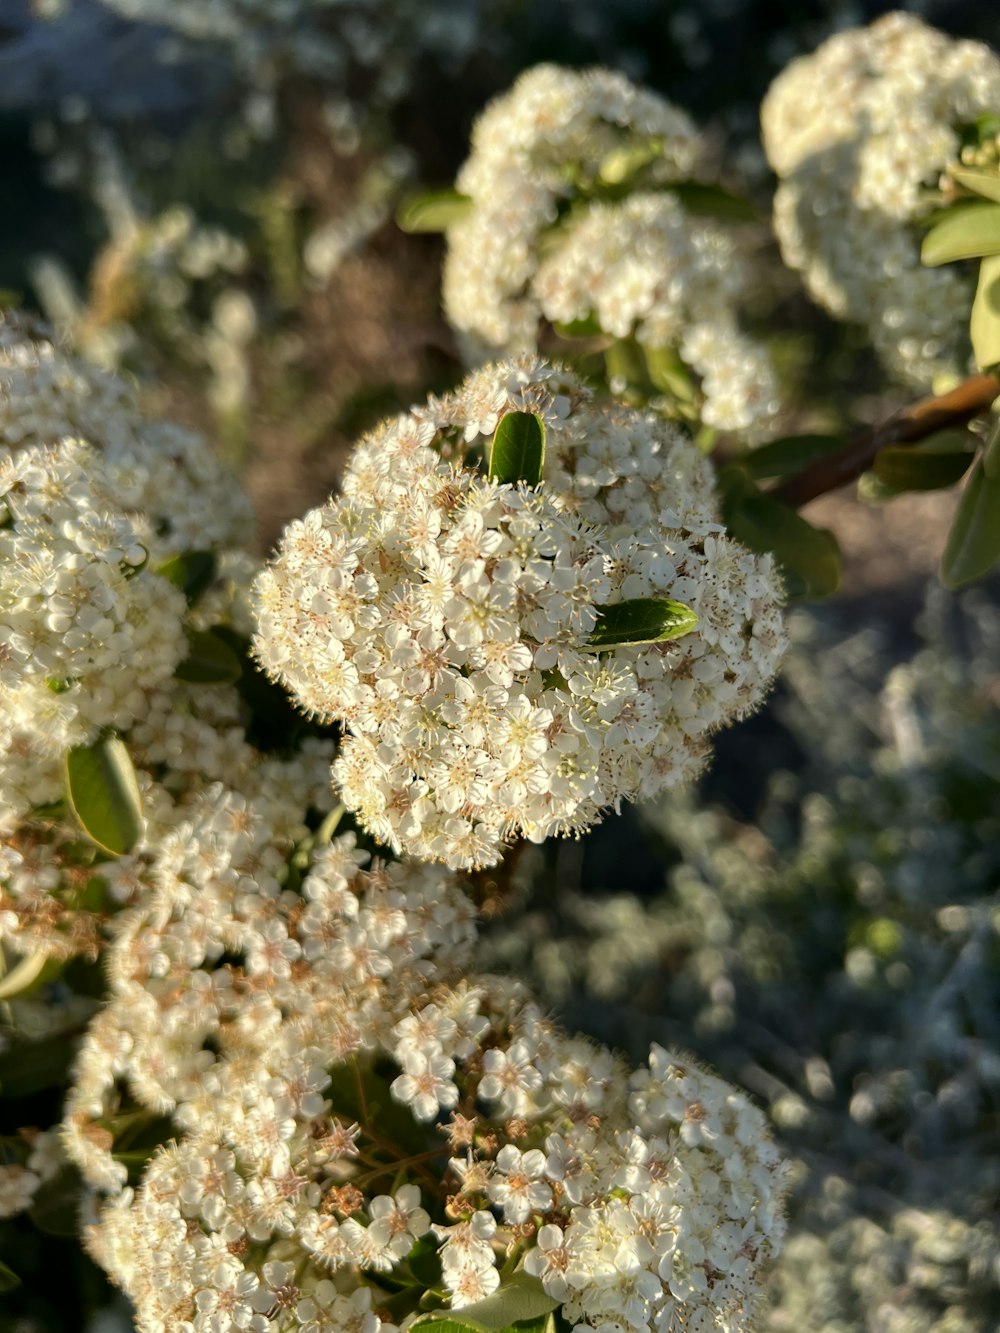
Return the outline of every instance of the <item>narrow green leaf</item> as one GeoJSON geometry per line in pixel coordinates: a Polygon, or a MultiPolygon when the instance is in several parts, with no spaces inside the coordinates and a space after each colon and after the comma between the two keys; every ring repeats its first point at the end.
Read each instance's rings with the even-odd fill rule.
{"type": "Polygon", "coordinates": [[[736,499],[727,514],[727,525],[733,537],[757,552],[773,552],[781,568],[789,597],[825,597],[833,593],[839,584],[841,572],[839,547],[833,534],[826,530],[816,528],[790,507],[757,491],[751,491],[736,499]]]}
{"type": "Polygon", "coordinates": [[[677,639],[691,632],[699,622],[696,613],[680,602],[663,598],[634,598],[598,608],[598,621],[583,648],[592,651],[605,651],[620,647],[631,647],[677,639]]]}
{"type": "Polygon", "coordinates": [[[188,628],[186,632],[189,648],[188,654],[178,666],[175,673],[178,679],[190,682],[212,684],[233,683],[239,680],[242,673],[240,660],[228,643],[211,631],[199,631],[188,628]]]}
{"type": "Polygon", "coordinates": [[[467,214],[473,204],[471,199],[452,189],[430,192],[423,192],[406,197],[397,211],[396,220],[401,230],[408,233],[428,233],[443,232],[467,214]]]}
{"type": "Polygon", "coordinates": [[[658,139],[651,139],[644,142],[634,143],[614,149],[603,157],[598,170],[598,177],[603,184],[617,186],[631,180],[663,155],[663,143],[658,139]]]}
{"type": "Polygon", "coordinates": [[[948,171],[952,178],[966,189],[975,194],[992,201],[1000,203],[1000,177],[997,173],[961,167],[953,167],[948,171]]]}
{"type": "Polygon", "coordinates": [[[896,492],[937,490],[954,485],[965,473],[973,461],[974,453],[968,450],[960,452],[949,450],[932,451],[893,447],[888,447],[879,451],[874,460],[874,471],[879,481],[896,492]]]}
{"type": "Polygon", "coordinates": [[[122,855],[132,850],[141,837],[143,826],[141,795],[132,762],[124,742],[116,736],[107,735],[89,746],[75,747],[68,752],[66,761],[67,791],[70,803],[85,832],[103,849],[115,855],[122,855]]]}
{"type": "Polygon", "coordinates": [[[993,255],[982,260],[970,321],[970,336],[977,365],[981,370],[1000,364],[1000,255],[993,255]]]}
{"type": "Polygon", "coordinates": [[[0,1260],[0,1294],[5,1294],[14,1290],[21,1285],[21,1278],[7,1265],[0,1260]]]}
{"type": "Polygon", "coordinates": [[[1000,479],[987,477],[981,458],[973,469],[961,497],[948,537],[940,568],[940,580],[947,588],[957,588],[986,574],[1000,556],[1000,479]]]}
{"type": "Polygon", "coordinates": [[[545,449],[545,429],[543,421],[538,415],[525,412],[510,412],[500,419],[492,441],[489,460],[489,477],[501,483],[514,483],[521,481],[530,486],[537,486],[542,478],[545,449]]]}
{"type": "Polygon", "coordinates": [[[553,327],[556,333],[561,337],[567,339],[598,337],[603,331],[596,316],[592,313],[584,318],[563,323],[556,322],[553,327]]]}
{"type": "Polygon", "coordinates": [[[991,255],[1000,252],[1000,204],[985,202],[951,210],[925,235],[921,249],[921,261],[928,266],[935,266],[960,260],[991,255]]]}
{"type": "Polygon", "coordinates": [[[184,593],[189,603],[194,604],[209,587],[215,576],[217,568],[217,558],[214,552],[206,550],[184,552],[161,565],[155,572],[165,578],[184,593]]]}
{"type": "Polygon", "coordinates": [[[674,347],[653,347],[643,346],[643,352],[649,377],[653,385],[662,392],[668,393],[682,402],[695,402],[699,394],[693,376],[674,347]]]}
{"type": "Polygon", "coordinates": [[[751,478],[760,479],[788,476],[798,472],[817,459],[833,451],[843,443],[842,436],[819,434],[802,434],[776,439],[749,451],[740,457],[740,464],[751,478]]]}
{"type": "Polygon", "coordinates": [[[991,480],[1000,479],[1000,417],[997,417],[988,436],[983,448],[983,466],[986,477],[991,480]]]}
{"type": "Polygon", "coordinates": [[[27,990],[40,978],[48,959],[48,955],[44,951],[23,955],[0,979],[0,1000],[8,1000],[27,990]]]}
{"type": "Polygon", "coordinates": [[[755,221],[758,216],[757,211],[748,200],[727,190],[719,185],[689,180],[672,184],[669,188],[677,197],[687,212],[694,216],[728,219],[735,221],[755,221]]]}
{"type": "Polygon", "coordinates": [[[463,1330],[470,1329],[477,1333],[499,1333],[516,1327],[526,1333],[541,1333],[548,1315],[559,1306],[559,1302],[546,1294],[540,1280],[520,1270],[498,1288],[491,1296],[461,1309],[434,1311],[416,1321],[415,1326],[438,1333],[447,1333],[446,1325],[454,1325],[463,1330]]]}

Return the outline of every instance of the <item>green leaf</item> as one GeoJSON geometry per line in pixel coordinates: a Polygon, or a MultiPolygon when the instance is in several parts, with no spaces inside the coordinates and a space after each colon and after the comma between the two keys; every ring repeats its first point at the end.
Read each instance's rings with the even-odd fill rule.
{"type": "Polygon", "coordinates": [[[497,1333],[517,1327],[525,1333],[541,1333],[550,1315],[561,1303],[546,1294],[540,1280],[520,1270],[498,1288],[490,1297],[460,1309],[433,1311],[417,1320],[414,1326],[437,1333],[447,1333],[448,1324],[463,1330],[470,1329],[477,1333],[497,1333]]]}
{"type": "Polygon", "coordinates": [[[630,647],[673,640],[688,634],[696,627],[698,620],[697,614],[680,602],[663,598],[635,598],[598,608],[598,621],[583,648],[592,651],[605,651],[620,647],[630,647]]]}
{"type": "Polygon", "coordinates": [[[155,572],[165,578],[184,593],[189,603],[194,604],[208,588],[215,577],[217,568],[217,559],[215,553],[209,550],[199,550],[182,553],[161,565],[155,572]]]}
{"type": "Polygon", "coordinates": [[[948,171],[952,178],[966,189],[975,194],[992,201],[1000,203],[1000,177],[997,173],[960,167],[953,167],[948,171]]]}
{"type": "Polygon", "coordinates": [[[185,630],[188,641],[188,654],[178,666],[175,673],[178,679],[189,682],[210,684],[233,683],[239,680],[242,670],[239,658],[230,645],[212,631],[197,631],[189,628],[185,630]]]}
{"type": "Polygon", "coordinates": [[[124,742],[116,736],[108,734],[89,746],[78,746],[69,751],[66,758],[67,792],[71,806],[84,830],[97,845],[115,855],[122,855],[132,850],[141,837],[143,826],[141,795],[132,762],[124,742]]]}
{"type": "Polygon", "coordinates": [[[15,1272],[1,1260],[0,1262],[0,1294],[5,1294],[14,1290],[21,1285],[21,1280],[15,1272]]]}
{"type": "Polygon", "coordinates": [[[537,414],[517,411],[506,414],[499,422],[491,445],[489,461],[489,478],[502,483],[514,483],[521,481],[530,486],[537,486],[542,478],[545,449],[545,425],[537,414]]]}
{"type": "Polygon", "coordinates": [[[747,199],[733,193],[718,185],[689,180],[672,184],[669,188],[689,214],[696,216],[728,219],[735,221],[753,221],[758,219],[757,211],[747,199]]]}
{"type": "Polygon", "coordinates": [[[816,528],[790,507],[752,489],[735,498],[727,515],[727,525],[733,537],[757,552],[773,552],[781,568],[789,597],[825,597],[831,595],[839,585],[841,570],[839,547],[831,531],[816,528]]]}
{"type": "Polygon", "coordinates": [[[80,1232],[81,1176],[75,1167],[62,1168],[54,1178],[42,1182],[35,1194],[27,1213],[35,1226],[44,1234],[56,1237],[76,1237],[80,1232]]]}
{"type": "Polygon", "coordinates": [[[740,457],[740,464],[751,478],[760,479],[792,475],[802,470],[816,459],[834,451],[843,443],[842,436],[818,434],[802,434],[776,439],[749,451],[740,457]]]}
{"type": "Polygon", "coordinates": [[[981,458],[973,469],[961,497],[948,537],[940,568],[940,580],[947,588],[957,588],[986,574],[1000,556],[1000,479],[987,477],[981,458]]]}
{"type": "Polygon", "coordinates": [[[986,477],[991,480],[1000,479],[1000,417],[995,419],[990,433],[983,447],[983,466],[986,477]]]}
{"type": "Polygon", "coordinates": [[[0,1000],[8,1000],[29,989],[40,978],[48,959],[48,954],[43,951],[22,956],[0,979],[0,1000]]]}
{"type": "Polygon", "coordinates": [[[874,460],[873,469],[879,481],[896,492],[937,490],[954,485],[965,473],[973,461],[974,453],[970,451],[912,449],[899,447],[888,447],[879,451],[874,460]]]}
{"type": "Polygon", "coordinates": [[[29,1097],[49,1088],[68,1083],[71,1066],[77,1052],[77,1038],[60,1035],[36,1041],[15,1042],[0,1054],[0,1086],[5,1101],[29,1097]]]}
{"type": "Polygon", "coordinates": [[[983,370],[1000,363],[1000,255],[992,255],[981,262],[977,288],[971,312],[970,327],[970,336],[977,365],[983,370]]]}
{"type": "Polygon", "coordinates": [[[635,142],[614,149],[603,157],[598,170],[598,178],[602,184],[614,186],[621,185],[633,178],[663,155],[663,142],[658,139],[650,139],[643,142],[635,142]]]}
{"type": "Polygon", "coordinates": [[[935,266],[960,260],[991,255],[1000,252],[1000,204],[983,202],[951,210],[925,235],[921,249],[921,261],[928,266],[935,266]]]}
{"type": "Polygon", "coordinates": [[[404,199],[397,211],[396,220],[401,230],[408,233],[430,233],[443,232],[466,215],[472,207],[472,199],[453,190],[442,190],[411,195],[404,199]]]}
{"type": "Polygon", "coordinates": [[[683,402],[694,402],[699,395],[692,374],[674,347],[654,347],[642,346],[649,378],[656,389],[669,394],[683,402]]]}
{"type": "Polygon", "coordinates": [[[564,339],[587,338],[599,336],[603,331],[596,316],[592,313],[583,318],[563,323],[556,322],[553,326],[556,333],[564,339]]]}

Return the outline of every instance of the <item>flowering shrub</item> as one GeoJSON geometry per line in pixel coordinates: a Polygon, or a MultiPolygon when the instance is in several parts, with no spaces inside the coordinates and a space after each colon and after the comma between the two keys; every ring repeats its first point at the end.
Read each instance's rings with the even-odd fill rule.
{"type": "Polygon", "coordinates": [[[596,404],[578,381],[530,358],[477,372],[457,392],[382,427],[358,446],[343,476],[343,497],[289,527],[276,560],[257,580],[257,658],[316,716],[349,724],[334,771],[342,799],[377,839],[405,852],[460,868],[494,863],[506,839],[582,831],[621,798],[643,799],[696,773],[706,759],[710,732],[755,708],[774,675],[784,644],[773,565],[729,540],[719,522],[710,471],[703,457],[678,431],[649,416],[596,404]],[[507,483],[442,457],[477,445],[510,412],[528,411],[546,423],[545,463],[539,487],[507,483]],[[683,638],[596,653],[592,634],[614,605],[671,594],[698,616],[683,638]]]}

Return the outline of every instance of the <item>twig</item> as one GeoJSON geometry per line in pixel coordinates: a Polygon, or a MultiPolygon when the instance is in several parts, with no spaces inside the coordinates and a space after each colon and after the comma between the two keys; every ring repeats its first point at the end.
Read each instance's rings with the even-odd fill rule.
{"type": "Polygon", "coordinates": [[[886,446],[914,444],[943,429],[959,427],[987,411],[1000,393],[1000,379],[992,375],[980,374],[971,377],[949,393],[924,399],[895,413],[884,421],[862,430],[842,449],[820,458],[796,475],[790,477],[769,491],[769,495],[793,507],[799,507],[819,496],[848,484],[870,468],[877,453],[886,446]]]}

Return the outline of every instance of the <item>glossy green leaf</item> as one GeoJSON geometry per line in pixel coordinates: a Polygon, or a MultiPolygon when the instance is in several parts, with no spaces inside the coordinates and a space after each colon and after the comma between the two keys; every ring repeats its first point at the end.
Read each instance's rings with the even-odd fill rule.
{"type": "Polygon", "coordinates": [[[935,451],[898,447],[886,447],[875,456],[873,467],[878,480],[895,492],[936,490],[952,486],[965,474],[975,457],[972,451],[939,450],[935,451]]]}
{"type": "Polygon", "coordinates": [[[773,552],[781,568],[789,597],[825,597],[831,595],[839,585],[841,574],[840,551],[832,532],[816,528],[790,507],[753,489],[735,498],[727,514],[727,524],[732,536],[757,552],[773,552]]]}
{"type": "Polygon", "coordinates": [[[638,646],[677,639],[691,632],[699,622],[696,613],[680,602],[663,598],[635,598],[598,608],[598,621],[583,648],[593,651],[606,651],[621,647],[638,646]]]}
{"type": "Polygon", "coordinates": [[[921,258],[924,265],[935,266],[960,260],[991,255],[1000,252],[1000,204],[985,203],[950,210],[925,236],[921,250],[921,258]]]}
{"type": "Polygon", "coordinates": [[[11,999],[27,990],[37,982],[41,976],[49,956],[44,952],[38,952],[25,955],[19,958],[0,979],[0,1001],[11,999]]]}
{"type": "Polygon", "coordinates": [[[950,529],[940,568],[940,580],[946,587],[957,588],[986,574],[1000,556],[1000,479],[987,477],[981,457],[973,469],[963,492],[950,529]]]}
{"type": "Polygon", "coordinates": [[[209,684],[233,683],[239,680],[242,670],[239,658],[230,645],[212,631],[199,631],[188,628],[186,632],[188,643],[188,654],[178,666],[175,673],[178,679],[189,682],[209,684]]]}
{"type": "Polygon", "coordinates": [[[550,1314],[558,1307],[559,1302],[545,1293],[540,1280],[521,1270],[515,1273],[490,1296],[473,1304],[456,1310],[434,1311],[416,1321],[415,1326],[436,1333],[447,1333],[447,1324],[465,1330],[470,1329],[477,1333],[496,1333],[516,1327],[526,1333],[542,1333],[550,1314]]]}
{"type": "Polygon", "coordinates": [[[161,565],[156,571],[160,576],[165,578],[184,593],[191,605],[198,600],[210,585],[215,577],[217,568],[217,558],[214,552],[206,550],[184,552],[161,565]]]}
{"type": "Polygon", "coordinates": [[[631,180],[663,155],[663,143],[657,139],[651,139],[644,142],[635,142],[614,149],[603,158],[598,169],[598,177],[603,184],[617,186],[631,180]]]}
{"type": "Polygon", "coordinates": [[[17,1274],[7,1265],[2,1261],[0,1261],[0,1296],[14,1290],[21,1285],[21,1280],[17,1274]]]}
{"type": "Polygon", "coordinates": [[[954,180],[972,193],[989,200],[1000,203],[1000,174],[981,170],[961,167],[951,167],[949,173],[954,180]]]}
{"type": "Polygon", "coordinates": [[[412,195],[404,200],[397,211],[396,220],[401,230],[408,233],[432,233],[443,232],[468,213],[472,205],[472,199],[453,190],[443,190],[412,195]]]}
{"type": "Polygon", "coordinates": [[[747,199],[731,192],[719,185],[689,180],[673,184],[669,187],[689,214],[696,216],[727,219],[735,221],[755,221],[758,216],[757,211],[747,199]]]}
{"type": "Polygon", "coordinates": [[[991,480],[1000,479],[1000,417],[996,417],[993,423],[991,431],[983,447],[983,466],[986,477],[991,480]]]}
{"type": "Polygon", "coordinates": [[[843,444],[842,436],[820,434],[803,434],[776,439],[749,451],[740,457],[740,465],[752,479],[776,478],[792,475],[802,470],[816,459],[832,452],[843,444]]]}
{"type": "Polygon", "coordinates": [[[67,793],[72,808],[85,832],[98,846],[115,855],[122,855],[132,850],[141,837],[143,826],[141,795],[132,762],[124,742],[116,736],[107,735],[89,746],[75,747],[68,752],[66,761],[67,793]]]}
{"type": "Polygon", "coordinates": [[[526,412],[509,412],[499,422],[490,448],[489,467],[489,478],[501,483],[523,482],[529,486],[537,486],[542,479],[545,449],[545,425],[538,415],[526,412]]]}
{"type": "Polygon", "coordinates": [[[970,336],[977,365],[982,369],[1000,364],[1000,255],[994,255],[982,260],[970,321],[970,336]]]}

